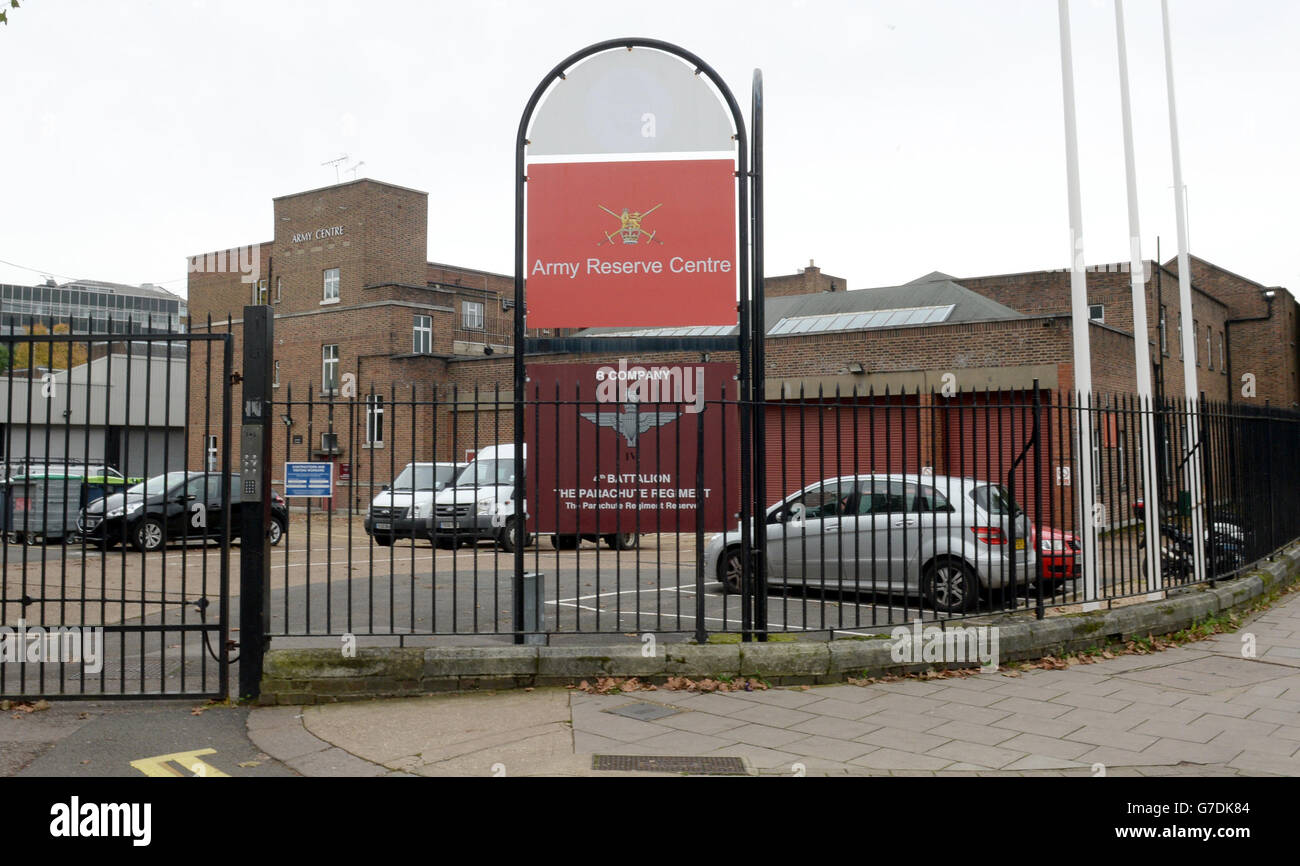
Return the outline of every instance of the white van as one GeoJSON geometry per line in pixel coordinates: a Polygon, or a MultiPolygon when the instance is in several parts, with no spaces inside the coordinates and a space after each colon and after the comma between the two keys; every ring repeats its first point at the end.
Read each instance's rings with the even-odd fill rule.
{"type": "Polygon", "coordinates": [[[376,545],[390,546],[394,539],[431,538],[432,519],[435,496],[454,481],[465,467],[461,464],[448,463],[408,463],[390,485],[385,485],[382,492],[372,500],[364,522],[365,531],[373,537],[376,545]]]}
{"type": "MultiPolygon", "coordinates": [[[[474,459],[458,477],[456,483],[445,488],[436,495],[433,524],[429,536],[439,546],[453,547],[466,542],[473,543],[483,539],[493,539],[504,550],[512,552],[520,541],[527,547],[532,538],[522,538],[522,524],[513,500],[516,474],[515,444],[503,444],[480,449],[474,459]]],[[[526,449],[521,453],[526,461],[526,449]]]]}

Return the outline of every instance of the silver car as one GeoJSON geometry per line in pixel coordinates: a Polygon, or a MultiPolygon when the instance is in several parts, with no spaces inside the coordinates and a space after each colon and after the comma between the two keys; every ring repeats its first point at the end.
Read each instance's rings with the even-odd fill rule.
{"type": "MultiPolygon", "coordinates": [[[[1011,585],[1030,583],[1038,563],[1029,543],[1031,524],[1001,485],[967,478],[905,474],[844,476],[822,480],[792,494],[768,509],[765,522],[765,556],[768,582],[840,590],[920,593],[937,612],[950,614],[974,609],[982,590],[1011,585]]],[[[740,533],[738,528],[709,538],[704,550],[706,574],[714,576],[728,593],[740,591],[740,533]]]]}

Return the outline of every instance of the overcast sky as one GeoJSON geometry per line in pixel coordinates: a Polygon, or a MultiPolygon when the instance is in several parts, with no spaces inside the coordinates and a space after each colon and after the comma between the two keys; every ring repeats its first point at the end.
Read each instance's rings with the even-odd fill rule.
{"type": "MultiPolygon", "coordinates": [[[[752,69],[762,68],[766,87],[767,273],[792,273],[811,259],[855,288],[896,284],[934,270],[968,276],[1069,266],[1069,245],[1057,4],[1048,0],[958,2],[789,0],[596,2],[185,0],[25,0],[0,30],[0,260],[0,282],[35,284],[43,275],[162,285],[184,294],[186,254],[272,238],[271,197],[332,184],[336,170],[320,164],[346,153],[366,176],[430,192],[429,259],[505,273],[512,269],[513,137],[524,102],[549,67],[584,45],[616,36],[647,36],[675,42],[714,65],[748,112],[752,69]]],[[[1189,187],[1191,251],[1259,282],[1300,290],[1296,229],[1300,5],[1289,0],[1171,0],[1175,69],[1185,183],[1189,187]]],[[[1113,0],[1071,0],[1087,258],[1090,263],[1127,260],[1127,231],[1113,0]]],[[[1127,14],[1144,255],[1176,253],[1170,146],[1158,1],[1127,0],[1127,14]]]]}

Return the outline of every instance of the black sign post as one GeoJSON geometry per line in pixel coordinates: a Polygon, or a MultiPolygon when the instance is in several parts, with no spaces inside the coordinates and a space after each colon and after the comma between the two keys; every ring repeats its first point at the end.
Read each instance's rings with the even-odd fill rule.
{"type": "MultiPolygon", "coordinates": [[[[270,545],[268,529],[271,521],[270,460],[271,456],[270,393],[273,377],[273,313],[269,304],[244,307],[242,413],[238,496],[241,500],[240,614],[239,697],[248,699],[260,696],[260,682],[269,629],[270,593],[270,545]]],[[[235,491],[230,491],[223,498],[223,528],[231,527],[231,509],[235,491]]]]}
{"type": "MultiPolygon", "coordinates": [[[[741,110],[728,85],[709,64],[683,48],[657,39],[621,38],[597,43],[574,53],[555,66],[537,85],[523,111],[517,131],[515,169],[514,437],[518,454],[525,441],[526,353],[542,351],[588,352],[736,351],[738,355],[738,395],[740,422],[740,500],[737,514],[742,552],[742,640],[766,639],[766,595],[762,565],[755,554],[753,514],[764,514],[766,492],[756,469],[764,459],[762,412],[763,386],[762,213],[761,198],[750,208],[751,182],[757,195],[761,189],[757,175],[749,173],[750,147],[741,110]],[[557,111],[542,124],[542,142],[529,141],[534,116],[543,97],[567,86],[571,93],[584,92],[569,79],[578,64],[600,54],[609,57],[644,48],[677,58],[693,69],[694,77],[707,79],[726,105],[719,126],[711,126],[702,114],[681,113],[694,118],[691,123],[665,124],[661,150],[710,150],[711,144],[691,146],[723,129],[721,140],[735,147],[737,331],[736,337],[658,337],[526,338],[525,233],[528,146],[540,144],[542,154],[651,154],[657,148],[644,146],[638,136],[647,136],[659,120],[655,112],[625,97],[601,95],[600,99],[623,99],[616,110],[597,114],[621,117],[620,127],[596,130],[590,104],[585,111],[557,111]],[[759,245],[750,247],[751,224],[759,245]]],[[[514,624],[516,644],[524,639],[523,604],[525,564],[523,544],[516,544],[514,567],[514,624]]],[[[526,503],[526,468],[516,469],[514,502],[526,503]]],[[[761,76],[756,70],[754,84],[755,122],[761,126],[761,76]]],[[[761,146],[758,142],[752,156],[761,161],[761,146]]],[[[666,87],[663,93],[688,93],[666,87]]]]}

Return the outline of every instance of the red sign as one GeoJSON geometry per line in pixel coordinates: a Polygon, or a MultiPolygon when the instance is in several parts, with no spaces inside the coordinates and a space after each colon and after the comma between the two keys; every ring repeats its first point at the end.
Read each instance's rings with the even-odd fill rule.
{"type": "Polygon", "coordinates": [[[525,425],[528,460],[527,494],[530,531],[576,534],[695,531],[698,513],[703,513],[705,531],[716,532],[734,527],[739,506],[738,421],[734,365],[715,363],[687,364],[636,364],[624,360],[610,364],[529,365],[525,425]],[[704,469],[703,486],[697,485],[697,435],[703,424],[704,469]]]}
{"type": "Polygon", "coordinates": [[[737,287],[734,162],[724,159],[532,164],[528,170],[527,256],[525,262],[528,328],[635,326],[735,325],[737,321],[737,287]]]}

